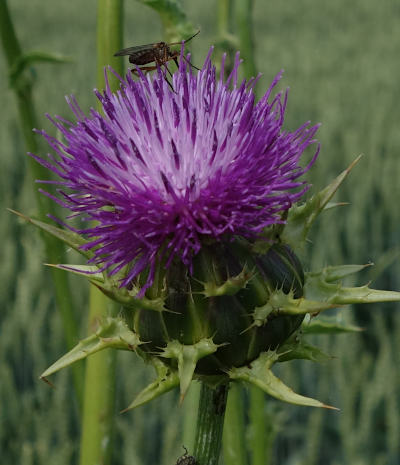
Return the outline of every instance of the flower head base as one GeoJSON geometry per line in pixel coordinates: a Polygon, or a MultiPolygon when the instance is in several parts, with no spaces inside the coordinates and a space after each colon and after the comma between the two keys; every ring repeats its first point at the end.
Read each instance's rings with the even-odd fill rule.
{"type": "Polygon", "coordinates": [[[299,164],[302,153],[313,142],[318,127],[305,124],[293,132],[282,132],[287,94],[271,97],[271,93],[280,78],[280,73],[274,80],[264,97],[256,104],[253,89],[254,81],[237,84],[237,74],[240,61],[237,54],[232,74],[225,80],[217,77],[211,62],[211,49],[202,69],[195,76],[185,60],[181,59],[179,71],[173,75],[173,93],[161,72],[134,81],[130,75],[121,82],[121,90],[113,94],[108,86],[103,94],[96,92],[104,111],[104,115],[92,109],[89,118],[85,116],[73,98],[68,101],[78,121],[75,125],[60,118],[51,121],[63,134],[65,142],[61,142],[42,132],[59,157],[48,161],[34,157],[62,178],[59,203],[87,221],[96,221],[91,226],[77,231],[90,239],[84,248],[94,250],[92,262],[100,265],[112,275],[124,269],[122,285],[126,286],[142,272],[147,274],[141,293],[153,283],[156,264],[162,262],[167,268],[176,257],[190,270],[194,257],[205,243],[230,241],[237,237],[255,240],[268,226],[283,222],[282,214],[303,195],[308,186],[299,179],[309,168],[318,153],[304,169],[299,164]]]}

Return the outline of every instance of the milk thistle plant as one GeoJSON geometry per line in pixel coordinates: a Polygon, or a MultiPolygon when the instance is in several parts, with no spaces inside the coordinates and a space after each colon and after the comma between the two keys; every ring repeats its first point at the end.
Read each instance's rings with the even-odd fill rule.
{"type": "Polygon", "coordinates": [[[224,62],[219,78],[212,63],[210,51],[201,70],[196,73],[181,56],[179,68],[168,85],[162,69],[152,75],[120,78],[120,90],[113,93],[107,84],[103,92],[95,91],[104,112],[92,110],[87,117],[73,98],[67,99],[77,121],[71,123],[59,117],[49,118],[62,136],[59,140],[40,130],[56,155],[30,155],[57,175],[58,194],[43,193],[82,220],[78,228],[53,217],[63,228],[31,219],[32,223],[67,243],[87,259],[86,265],[58,264],[53,266],[82,276],[122,307],[119,317],[109,317],[100,323],[95,333],[80,343],[43,373],[43,378],[102,349],[110,348],[133,351],[155,367],[156,380],[139,393],[127,409],[137,407],[178,386],[182,402],[193,378],[202,383],[196,444],[192,456],[186,455],[180,462],[204,465],[217,464],[228,387],[231,382],[243,381],[254,384],[275,398],[298,405],[328,407],[324,403],[295,393],[272,373],[273,364],[299,358],[318,360],[324,355],[302,339],[310,328],[319,329],[314,316],[327,309],[353,303],[400,300],[400,293],[374,290],[367,286],[348,288],[341,284],[343,278],[362,269],[363,265],[342,265],[306,273],[297,255],[303,247],[312,224],[320,213],[334,205],[330,200],[354,164],[321,191],[304,201],[303,196],[310,186],[303,178],[317,158],[319,146],[315,139],[318,126],[305,123],[292,132],[282,130],[288,92],[273,94],[281,75],[276,77],[263,97],[256,103],[253,88],[258,78],[238,83],[240,60],[237,53],[231,75],[224,81],[224,62]],[[309,152],[308,161],[303,160],[305,151],[309,152]]]}

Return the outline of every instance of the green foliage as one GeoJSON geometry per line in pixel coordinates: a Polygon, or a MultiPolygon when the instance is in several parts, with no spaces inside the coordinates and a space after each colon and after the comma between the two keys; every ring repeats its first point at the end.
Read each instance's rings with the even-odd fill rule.
{"type": "MultiPolygon", "coordinates": [[[[291,130],[307,116],[323,123],[319,136],[322,146],[319,159],[310,174],[316,192],[341,171],[361,152],[366,154],[341,188],[337,201],[351,202],[351,206],[326,211],[315,223],[312,240],[305,252],[310,269],[322,268],[328,263],[338,264],[378,262],[385,252],[389,258],[398,254],[400,217],[399,200],[400,153],[398,63],[400,9],[396,0],[384,0],[378,5],[371,0],[335,1],[306,0],[302,2],[255,2],[253,35],[258,71],[265,73],[257,87],[261,92],[280,68],[286,68],[282,88],[291,85],[286,127],[291,130]]],[[[5,107],[0,128],[1,150],[1,214],[0,229],[3,238],[0,294],[3,304],[0,320],[0,399],[2,419],[0,423],[0,454],[2,462],[32,465],[76,463],[80,427],[69,374],[66,370],[54,377],[55,390],[38,380],[39,374],[65,351],[61,322],[54,307],[53,292],[47,270],[41,265],[44,255],[36,232],[5,211],[6,207],[29,213],[33,210],[31,181],[26,173],[26,159],[16,119],[15,105],[5,76],[0,81],[0,89],[5,107]]],[[[280,405],[269,399],[263,408],[269,427],[277,436],[268,464],[317,465],[321,464],[398,465],[400,453],[400,373],[400,315],[398,306],[391,304],[371,305],[350,314],[347,309],[332,317],[336,325],[362,326],[363,333],[315,337],[314,343],[337,358],[318,366],[302,361],[277,366],[277,374],[298,392],[324,400],[341,409],[340,413],[280,405]]],[[[50,49],[74,59],[74,64],[37,66],[36,97],[40,126],[48,129],[44,112],[72,117],[63,98],[64,94],[76,93],[85,110],[96,104],[90,90],[95,86],[95,0],[86,3],[14,0],[10,5],[17,30],[25,49],[50,49]]],[[[132,399],[132,388],[138,393],[154,378],[150,370],[129,353],[119,354],[117,378],[116,445],[112,464],[173,464],[182,452],[180,433],[181,413],[175,392],[131,412],[120,415],[118,411],[128,406],[132,399]]],[[[162,38],[161,27],[154,27],[155,13],[139,2],[126,2],[126,45],[155,42],[162,38]]],[[[201,35],[191,43],[196,61],[200,64],[215,35],[212,0],[197,2],[187,0],[184,4],[186,14],[191,23],[201,28],[201,35]]],[[[400,265],[398,259],[379,267],[380,275],[368,275],[368,268],[360,282],[349,281],[348,285],[361,285],[373,277],[375,288],[400,290],[400,265]]],[[[86,334],[84,309],[87,290],[79,279],[71,277],[82,337],[86,334]]]]}

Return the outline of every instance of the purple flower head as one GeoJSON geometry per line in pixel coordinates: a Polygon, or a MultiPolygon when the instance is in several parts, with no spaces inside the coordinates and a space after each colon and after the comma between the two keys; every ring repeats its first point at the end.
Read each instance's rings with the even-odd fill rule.
{"type": "Polygon", "coordinates": [[[301,197],[308,188],[307,183],[298,180],[309,168],[317,156],[318,148],[311,162],[304,168],[299,166],[300,157],[307,147],[315,142],[314,137],[318,127],[306,123],[293,132],[282,131],[288,92],[271,97],[272,90],[280,78],[280,73],[274,80],[265,95],[256,104],[253,89],[255,81],[238,83],[237,74],[240,61],[237,53],[233,70],[227,81],[223,79],[223,66],[219,79],[211,62],[211,49],[201,70],[196,75],[182,58],[172,80],[173,92],[164,78],[162,70],[134,81],[130,74],[121,81],[120,91],[112,93],[108,85],[103,94],[95,91],[104,109],[104,115],[92,109],[87,117],[72,97],[68,102],[77,120],[75,124],[58,117],[51,120],[64,136],[64,143],[41,131],[58,156],[46,160],[33,156],[62,179],[56,183],[62,186],[55,200],[74,214],[88,221],[95,221],[89,227],[76,230],[90,240],[85,247],[94,250],[93,262],[112,275],[127,267],[122,286],[127,285],[143,271],[147,271],[147,282],[141,293],[152,283],[156,265],[162,260],[168,267],[174,258],[180,259],[190,269],[193,256],[200,251],[203,241],[228,241],[239,236],[253,241],[270,225],[282,222],[282,213],[301,197]]]}

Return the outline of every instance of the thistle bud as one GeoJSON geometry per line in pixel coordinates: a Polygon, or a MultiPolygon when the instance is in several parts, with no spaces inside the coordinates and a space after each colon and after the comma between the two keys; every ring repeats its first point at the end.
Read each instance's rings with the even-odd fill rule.
{"type": "Polygon", "coordinates": [[[147,342],[141,349],[152,353],[161,351],[173,340],[185,345],[193,345],[204,339],[211,339],[218,347],[215,352],[200,359],[197,364],[195,373],[212,375],[221,374],[233,367],[239,367],[250,363],[263,351],[275,349],[287,339],[299,326],[303,319],[303,315],[282,315],[270,302],[270,297],[279,291],[297,298],[303,296],[304,274],[298,258],[287,245],[274,245],[263,255],[252,253],[248,245],[241,243],[229,244],[204,247],[193,262],[192,274],[186,267],[178,263],[174,264],[167,269],[163,277],[158,277],[148,292],[156,300],[160,298],[164,301],[164,311],[150,310],[146,308],[135,310],[133,316],[133,328],[143,342],[147,342]]]}

